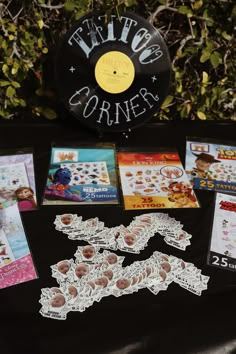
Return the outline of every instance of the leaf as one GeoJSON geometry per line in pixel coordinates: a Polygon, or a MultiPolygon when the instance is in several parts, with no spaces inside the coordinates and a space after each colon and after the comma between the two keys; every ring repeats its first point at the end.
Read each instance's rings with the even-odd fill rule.
{"type": "Polygon", "coordinates": [[[12,81],[11,85],[12,83],[12,87],[13,86],[16,88],[20,88],[21,86],[18,82],[14,81],[12,81]]]}
{"type": "Polygon", "coordinates": [[[18,67],[13,67],[11,70],[11,74],[14,75],[18,72],[18,67]]]}
{"type": "Polygon", "coordinates": [[[8,37],[10,41],[13,41],[15,37],[14,35],[10,34],[8,37]]]}
{"type": "Polygon", "coordinates": [[[201,31],[201,37],[203,38],[207,38],[209,32],[208,32],[207,28],[203,29],[201,31]]]}
{"type": "Polygon", "coordinates": [[[67,11],[72,11],[76,8],[76,4],[72,1],[66,1],[64,5],[64,9],[67,11]]]}
{"type": "Polygon", "coordinates": [[[191,110],[192,107],[190,103],[188,103],[187,106],[187,113],[189,114],[191,110]]]}
{"type": "Polygon", "coordinates": [[[44,26],[44,21],[41,19],[37,21],[37,24],[40,29],[42,29],[44,26]]]}
{"type": "Polygon", "coordinates": [[[17,28],[15,24],[11,23],[10,25],[9,23],[8,30],[10,32],[15,33],[15,32],[17,28]]]}
{"type": "Polygon", "coordinates": [[[208,74],[204,71],[203,70],[202,77],[202,82],[203,84],[207,84],[208,80],[208,74]]]}
{"type": "Polygon", "coordinates": [[[170,95],[168,95],[164,101],[161,106],[162,109],[166,109],[164,108],[168,107],[169,104],[173,101],[174,97],[170,95]]]}
{"type": "Polygon", "coordinates": [[[197,1],[195,1],[193,5],[193,9],[197,10],[198,9],[201,7],[202,7],[203,3],[203,1],[201,0],[197,1]]]}
{"type": "Polygon", "coordinates": [[[9,68],[8,67],[5,63],[4,65],[3,63],[2,70],[5,75],[7,73],[9,68]]]}
{"type": "Polygon", "coordinates": [[[46,48],[43,48],[42,52],[43,54],[47,54],[48,52],[48,48],[44,47],[46,48]]]}
{"type": "Polygon", "coordinates": [[[124,3],[126,7],[130,7],[136,5],[136,0],[125,0],[124,3]]]}
{"type": "Polygon", "coordinates": [[[215,69],[219,66],[218,65],[222,63],[222,59],[220,53],[216,51],[212,53],[210,57],[210,61],[212,65],[215,69]]]}
{"type": "Polygon", "coordinates": [[[10,81],[2,80],[0,80],[0,87],[8,86],[12,83],[10,81]]]}
{"type": "Polygon", "coordinates": [[[6,40],[5,40],[3,40],[1,44],[1,48],[5,50],[6,48],[7,50],[8,44],[6,40]]]}
{"type": "Polygon", "coordinates": [[[179,13],[187,15],[189,17],[191,17],[193,14],[191,9],[186,6],[180,6],[178,9],[178,11],[179,13]]]}
{"type": "Polygon", "coordinates": [[[57,115],[55,111],[50,108],[39,107],[42,109],[39,110],[42,115],[46,118],[50,120],[56,119],[57,117],[57,115]]]}
{"type": "Polygon", "coordinates": [[[231,40],[232,39],[232,35],[231,37],[226,31],[223,31],[221,34],[223,38],[227,40],[231,40]]]}
{"type": "Polygon", "coordinates": [[[204,50],[203,48],[202,54],[200,58],[200,62],[203,63],[207,61],[207,59],[208,61],[211,55],[211,53],[205,48],[204,50]]]}
{"type": "Polygon", "coordinates": [[[180,114],[181,118],[186,118],[187,114],[187,107],[184,105],[180,111],[180,114]]]}
{"type": "Polygon", "coordinates": [[[178,93],[182,93],[183,89],[182,82],[181,80],[176,88],[176,90],[178,93]]]}
{"type": "Polygon", "coordinates": [[[209,39],[206,40],[207,49],[210,53],[211,52],[214,50],[215,46],[213,41],[209,39]]]}
{"type": "Polygon", "coordinates": [[[13,88],[15,87],[9,86],[8,87],[6,91],[6,96],[10,98],[13,97],[16,92],[17,91],[13,88]]]}
{"type": "Polygon", "coordinates": [[[42,38],[38,38],[37,44],[38,42],[38,47],[41,49],[43,46],[43,42],[42,38]]]}
{"type": "Polygon", "coordinates": [[[201,111],[197,111],[197,115],[199,119],[204,120],[206,120],[206,115],[202,112],[201,111]]]}
{"type": "Polygon", "coordinates": [[[201,95],[204,95],[206,92],[206,90],[205,86],[201,86],[201,91],[200,89],[201,95]]]}

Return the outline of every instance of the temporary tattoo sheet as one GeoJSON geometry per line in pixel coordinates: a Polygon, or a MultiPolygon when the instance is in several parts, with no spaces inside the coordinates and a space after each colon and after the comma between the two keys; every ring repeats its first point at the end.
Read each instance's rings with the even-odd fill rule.
{"type": "Polygon", "coordinates": [[[194,188],[206,190],[214,190],[220,192],[236,193],[236,146],[226,145],[216,141],[208,141],[198,138],[187,138],[186,143],[186,152],[185,169],[190,181],[194,188]]]}
{"type": "Polygon", "coordinates": [[[31,280],[36,279],[37,275],[27,241],[17,204],[16,203],[11,206],[0,209],[0,289],[31,280]]]}
{"type": "Polygon", "coordinates": [[[177,152],[155,153],[142,153],[120,152],[118,155],[118,162],[125,209],[149,209],[172,208],[198,208],[199,204],[192,187],[186,175],[177,152]]]}
{"type": "Polygon", "coordinates": [[[208,256],[208,264],[211,265],[222,268],[235,271],[236,269],[236,196],[231,195],[222,193],[216,193],[215,204],[212,233],[208,256]]]}
{"type": "Polygon", "coordinates": [[[67,148],[53,147],[52,151],[47,183],[45,190],[43,204],[47,205],[72,204],[118,204],[117,178],[116,173],[116,169],[115,150],[113,146],[112,147],[92,148],[67,148]]]}
{"type": "Polygon", "coordinates": [[[0,204],[3,206],[8,206],[17,201],[19,210],[22,211],[33,210],[37,209],[37,204],[35,182],[33,155],[33,153],[21,152],[14,154],[8,155],[3,155],[4,152],[1,152],[0,159],[0,204]]]}
{"type": "Polygon", "coordinates": [[[79,246],[75,254],[75,259],[64,259],[51,266],[52,277],[57,280],[57,286],[49,288],[42,288],[39,302],[41,305],[40,314],[45,317],[53,319],[65,320],[68,312],[73,311],[83,312],[95,303],[101,301],[104,297],[111,296],[118,297],[131,294],[142,289],[147,289],[156,296],[161,291],[165,291],[172,282],[176,283],[181,287],[194,294],[200,296],[207,287],[209,277],[205,275],[201,274],[201,269],[196,268],[193,263],[188,263],[179,258],[156,251],[148,259],[135,262],[125,267],[122,265],[125,257],[119,256],[115,253],[104,250],[103,251],[98,247],[87,246],[79,246]]]}

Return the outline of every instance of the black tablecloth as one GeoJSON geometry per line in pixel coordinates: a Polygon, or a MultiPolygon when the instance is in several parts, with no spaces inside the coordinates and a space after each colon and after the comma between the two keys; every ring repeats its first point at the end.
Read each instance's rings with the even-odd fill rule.
{"type": "MultiPolygon", "coordinates": [[[[193,235],[190,246],[183,252],[165,244],[161,237],[152,238],[146,248],[138,255],[126,255],[126,264],[149,257],[155,250],[174,255],[194,264],[201,269],[203,274],[210,276],[209,288],[199,297],[181,288],[176,284],[171,284],[167,290],[155,296],[145,289],[133,294],[120,297],[106,297],[82,313],[70,312],[66,321],[59,321],[43,318],[39,313],[41,288],[56,286],[56,281],[51,276],[50,266],[62,259],[73,258],[78,242],[69,240],[54,228],[53,222],[56,214],[67,212],[82,215],[83,219],[98,216],[108,227],[121,224],[128,225],[134,216],[145,211],[125,211],[122,205],[114,206],[40,206],[39,210],[22,213],[22,219],[38,273],[39,279],[0,290],[0,347],[1,352],[26,354],[49,353],[112,354],[125,353],[165,354],[204,353],[208,349],[210,353],[215,353],[219,345],[224,354],[222,347],[228,345],[227,353],[233,352],[231,344],[236,335],[234,314],[236,314],[236,272],[222,270],[206,265],[206,260],[211,230],[214,202],[214,193],[209,191],[195,191],[202,206],[198,209],[162,210],[183,223],[185,230],[193,235]]],[[[116,144],[117,148],[134,147],[144,148],[151,147],[176,147],[184,164],[186,136],[223,140],[225,143],[234,141],[236,146],[236,125],[232,123],[177,121],[146,125],[128,133],[128,138],[122,133],[106,134],[102,136],[66,119],[62,122],[53,123],[14,121],[0,123],[1,138],[0,149],[16,147],[33,147],[38,198],[41,199],[46,180],[49,163],[51,143],[59,145],[66,142],[76,144],[100,142],[111,142],[116,144]]]]}

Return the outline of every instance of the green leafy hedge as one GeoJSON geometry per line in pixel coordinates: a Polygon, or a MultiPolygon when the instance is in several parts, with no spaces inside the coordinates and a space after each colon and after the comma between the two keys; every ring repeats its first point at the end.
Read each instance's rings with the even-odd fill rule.
{"type": "Polygon", "coordinates": [[[43,117],[54,120],[59,115],[56,91],[53,85],[53,79],[50,75],[53,56],[59,39],[70,27],[74,21],[94,10],[106,10],[108,17],[112,10],[120,13],[127,10],[140,14],[156,27],[164,38],[169,49],[172,62],[173,75],[169,95],[163,104],[161,110],[152,118],[158,120],[186,119],[217,120],[229,119],[236,120],[236,92],[235,88],[236,66],[236,46],[234,32],[236,21],[236,7],[233,0],[199,0],[195,1],[141,0],[69,0],[65,1],[43,0],[27,0],[23,1],[3,0],[0,5],[0,117],[4,119],[15,119],[22,116],[43,117]]]}

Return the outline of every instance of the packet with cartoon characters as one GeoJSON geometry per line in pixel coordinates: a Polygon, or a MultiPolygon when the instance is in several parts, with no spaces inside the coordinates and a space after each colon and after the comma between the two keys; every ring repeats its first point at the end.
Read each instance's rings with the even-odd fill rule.
{"type": "Polygon", "coordinates": [[[127,210],[179,208],[196,208],[200,207],[194,191],[191,184],[188,180],[178,153],[174,150],[159,150],[151,149],[147,152],[140,152],[140,149],[131,151],[121,151],[117,153],[121,185],[123,194],[124,208],[127,210]]]}
{"type": "Polygon", "coordinates": [[[186,137],[186,144],[185,169],[190,182],[195,190],[196,189],[207,190],[235,194],[236,192],[236,149],[235,142],[229,142],[212,139],[192,137],[186,137]]]}
{"type": "Polygon", "coordinates": [[[106,143],[101,144],[78,146],[72,146],[69,144],[65,146],[52,146],[46,186],[44,192],[42,205],[62,205],[69,204],[73,205],[80,204],[119,204],[116,169],[116,153],[114,144],[106,143]]]}
{"type": "Polygon", "coordinates": [[[0,209],[0,289],[28,281],[33,280],[38,278],[37,272],[34,263],[25,231],[22,223],[21,216],[17,203],[16,202],[11,205],[0,209]]]}
{"type": "Polygon", "coordinates": [[[34,166],[34,159],[33,152],[32,148],[23,148],[19,149],[9,149],[0,151],[0,207],[7,207],[17,203],[19,211],[22,212],[32,210],[37,210],[38,206],[36,188],[34,166]]]}
{"type": "Polygon", "coordinates": [[[212,229],[210,242],[207,259],[207,263],[212,266],[227,270],[236,271],[236,196],[234,195],[223,193],[218,192],[215,196],[214,216],[212,222],[212,229]]]}

